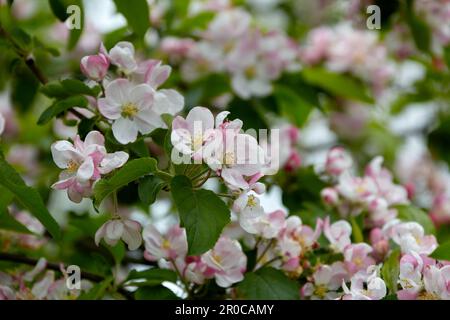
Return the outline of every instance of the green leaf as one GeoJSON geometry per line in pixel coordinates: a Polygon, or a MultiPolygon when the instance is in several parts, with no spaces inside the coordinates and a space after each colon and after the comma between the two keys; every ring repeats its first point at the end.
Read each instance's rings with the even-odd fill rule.
{"type": "Polygon", "coordinates": [[[105,294],[106,291],[110,286],[113,280],[113,277],[109,277],[104,280],[96,284],[87,292],[82,293],[78,298],[78,300],[98,300],[102,298],[105,294]]]}
{"type": "Polygon", "coordinates": [[[350,220],[352,227],[352,232],[353,242],[357,243],[364,242],[364,238],[360,224],[358,222],[355,217],[351,217],[350,220]]]}
{"type": "Polygon", "coordinates": [[[236,286],[238,298],[254,300],[299,300],[299,285],[294,281],[289,279],[282,271],[274,269],[270,267],[266,267],[258,270],[255,272],[250,272],[246,274],[244,280],[236,286]]]}
{"type": "Polygon", "coordinates": [[[305,123],[309,115],[314,108],[318,107],[311,104],[290,88],[282,85],[277,85],[275,88],[274,93],[281,115],[288,119],[298,127],[302,127],[305,123]]]}
{"type": "Polygon", "coordinates": [[[422,225],[424,229],[426,234],[435,234],[435,228],[433,223],[429,216],[424,211],[417,207],[410,205],[401,205],[396,207],[398,211],[398,219],[405,221],[414,221],[422,225]]]}
{"type": "Polygon", "coordinates": [[[10,191],[15,197],[17,202],[27,209],[32,214],[38,219],[55,239],[60,239],[60,227],[48,211],[42,199],[36,190],[27,186],[20,176],[14,169],[14,168],[5,161],[3,154],[0,151],[0,184],[10,191]]]}
{"type": "Polygon", "coordinates": [[[438,127],[437,127],[429,133],[427,138],[428,140],[428,146],[433,154],[438,157],[447,162],[448,165],[450,165],[450,151],[448,147],[448,142],[450,138],[450,117],[446,117],[441,119],[438,127]]]}
{"type": "Polygon", "coordinates": [[[450,241],[440,245],[431,253],[430,257],[435,258],[433,259],[441,260],[450,261],[450,241]]]}
{"type": "Polygon", "coordinates": [[[42,113],[38,120],[38,125],[44,125],[48,123],[51,119],[66,111],[75,107],[84,108],[88,106],[88,100],[83,96],[79,95],[77,96],[73,96],[63,100],[58,101],[53,104],[42,113]]]}
{"type": "Polygon", "coordinates": [[[443,51],[444,51],[444,59],[446,63],[448,68],[450,69],[450,45],[449,45],[445,47],[443,51]]]}
{"type": "Polygon", "coordinates": [[[64,98],[68,96],[66,90],[59,81],[54,81],[48,83],[41,88],[41,92],[45,95],[50,98],[64,98]]]}
{"type": "Polygon", "coordinates": [[[83,82],[79,80],[73,79],[65,79],[60,82],[62,87],[66,92],[69,95],[83,95],[96,96],[96,94],[93,89],[88,86],[83,82]]]}
{"type": "Polygon", "coordinates": [[[176,26],[174,32],[178,34],[184,34],[188,35],[194,31],[198,30],[202,30],[206,28],[211,21],[215,16],[215,12],[205,11],[194,16],[185,18],[176,26]]]}
{"type": "Polygon", "coordinates": [[[129,2],[121,0],[114,0],[117,10],[124,15],[129,25],[138,36],[143,37],[149,28],[150,27],[149,8],[146,0],[134,0],[131,5],[129,2]]]}
{"type": "Polygon", "coordinates": [[[154,203],[158,194],[164,186],[166,184],[163,180],[156,176],[152,175],[143,178],[139,183],[138,190],[139,197],[142,202],[146,205],[150,205],[154,203]]]}
{"type": "Polygon", "coordinates": [[[384,263],[381,272],[382,277],[384,280],[388,289],[389,289],[389,294],[396,294],[398,285],[397,283],[399,276],[400,269],[399,265],[400,261],[400,249],[395,249],[391,253],[384,263]]]}
{"type": "Polygon", "coordinates": [[[5,230],[26,234],[33,234],[30,230],[21,223],[19,222],[3,209],[0,209],[0,229],[5,230]]]}
{"type": "Polygon", "coordinates": [[[66,5],[65,1],[61,0],[49,0],[49,4],[52,11],[55,17],[56,17],[62,22],[63,22],[68,18],[68,14],[66,9],[66,5]]]}
{"type": "Polygon", "coordinates": [[[153,268],[148,270],[140,271],[132,270],[129,274],[126,281],[126,286],[154,286],[161,285],[165,281],[167,281],[175,283],[177,280],[177,276],[175,272],[171,270],[165,269],[161,269],[153,268]],[[145,281],[138,282],[135,280],[143,280],[145,281]]]}
{"type": "Polygon", "coordinates": [[[181,226],[186,228],[188,243],[189,255],[200,255],[213,247],[221,234],[223,229],[230,221],[230,211],[224,202],[213,192],[209,190],[193,190],[192,184],[189,178],[185,176],[177,176],[172,179],[171,186],[171,190],[173,198],[180,215],[181,226]]]}
{"type": "Polygon", "coordinates": [[[413,37],[416,47],[420,50],[424,52],[429,52],[431,46],[432,36],[431,31],[429,27],[420,17],[416,15],[414,8],[414,0],[406,0],[406,11],[405,9],[406,17],[406,21],[409,27],[413,37]]]}
{"type": "Polygon", "coordinates": [[[167,179],[171,177],[167,174],[158,170],[156,160],[152,158],[140,158],[129,162],[115,173],[111,178],[101,180],[94,186],[94,202],[96,206],[100,205],[103,200],[109,195],[115,191],[144,176],[150,174],[155,174],[162,178],[167,179]]]}
{"type": "Polygon", "coordinates": [[[169,289],[161,285],[157,286],[142,287],[135,291],[134,296],[136,300],[178,300],[179,298],[169,289]]]}
{"type": "Polygon", "coordinates": [[[373,98],[369,96],[364,85],[355,79],[348,76],[328,71],[321,68],[309,68],[302,71],[304,79],[311,84],[320,87],[333,94],[341,97],[360,101],[368,103],[374,103],[373,98]]]}

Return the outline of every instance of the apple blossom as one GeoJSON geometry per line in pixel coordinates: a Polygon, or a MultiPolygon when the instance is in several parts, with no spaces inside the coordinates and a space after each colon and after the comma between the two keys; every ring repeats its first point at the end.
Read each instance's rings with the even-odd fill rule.
{"type": "Polygon", "coordinates": [[[100,178],[102,174],[106,174],[124,165],[128,159],[128,154],[122,151],[116,152],[111,154],[107,152],[104,146],[104,138],[102,134],[96,131],[91,131],[86,137],[84,142],[77,135],[73,143],[63,140],[55,142],[51,147],[52,156],[54,161],[59,168],[64,169],[59,176],[59,181],[55,183],[52,187],[59,190],[67,189],[68,195],[71,200],[77,203],[81,201],[83,197],[90,197],[93,183],[100,178]]]}
{"type": "Polygon", "coordinates": [[[394,242],[399,245],[403,253],[409,254],[413,252],[420,254],[429,254],[434,251],[437,247],[437,243],[436,238],[432,235],[424,235],[424,229],[421,225],[416,222],[408,222],[400,223],[400,222],[392,226],[391,233],[391,237],[394,242]]]}
{"type": "Polygon", "coordinates": [[[450,265],[446,265],[439,268],[438,266],[430,265],[425,268],[423,278],[425,289],[427,293],[421,298],[426,299],[433,299],[450,300],[450,265]]]}
{"type": "Polygon", "coordinates": [[[214,276],[218,285],[222,287],[228,287],[235,283],[243,280],[247,262],[247,258],[243,251],[238,241],[222,237],[217,242],[213,248],[202,255],[202,261],[209,267],[214,270],[214,276]]]}
{"type": "Polygon", "coordinates": [[[256,216],[252,215],[248,216],[247,212],[242,212],[240,216],[240,224],[244,230],[248,232],[248,233],[260,235],[263,238],[268,239],[276,237],[279,233],[285,226],[285,214],[282,210],[278,210],[270,213],[263,213],[256,216]]]}
{"type": "Polygon", "coordinates": [[[133,44],[129,42],[123,41],[117,43],[109,52],[107,55],[112,64],[116,65],[118,68],[126,74],[130,74],[136,70],[138,66],[134,56],[135,54],[135,49],[133,44]]]}
{"type": "Polygon", "coordinates": [[[100,53],[97,55],[86,56],[81,59],[80,68],[83,74],[88,78],[96,81],[100,81],[104,79],[106,75],[109,68],[110,63],[108,58],[104,54],[100,53]]]}
{"type": "Polygon", "coordinates": [[[371,254],[373,250],[371,246],[365,243],[357,243],[355,244],[350,244],[346,246],[343,253],[344,255],[344,262],[346,267],[350,274],[353,274],[361,270],[365,270],[371,265],[375,264],[375,260],[368,254],[371,254]]]}
{"type": "Polygon", "coordinates": [[[343,280],[342,286],[345,294],[342,298],[344,300],[380,300],[386,296],[387,291],[385,282],[379,276],[379,267],[375,265],[371,265],[365,270],[360,271],[351,277],[350,282],[351,282],[350,289],[349,289],[343,280]]]}
{"type": "Polygon", "coordinates": [[[352,167],[353,161],[349,154],[341,147],[334,147],[329,150],[327,155],[325,167],[325,171],[329,174],[333,176],[338,176],[352,167]]]}
{"type": "Polygon", "coordinates": [[[171,227],[165,235],[162,235],[153,225],[149,224],[144,228],[143,235],[145,246],[145,251],[144,255],[146,259],[153,261],[161,259],[165,259],[174,260],[179,257],[184,258],[188,252],[186,233],[185,229],[175,225],[171,227]]]}
{"type": "Polygon", "coordinates": [[[352,232],[352,228],[350,224],[345,220],[341,220],[337,221],[330,225],[330,218],[326,217],[323,224],[323,233],[330,243],[330,247],[337,252],[344,252],[344,249],[351,243],[350,236],[352,232]]]}
{"type": "Polygon", "coordinates": [[[398,281],[402,288],[397,293],[398,298],[402,300],[411,300],[416,299],[419,294],[423,288],[422,271],[423,273],[424,263],[420,255],[414,252],[410,254],[404,254],[400,260],[400,268],[399,279],[398,281]]]}
{"type": "Polygon", "coordinates": [[[128,79],[117,79],[108,84],[105,91],[105,98],[98,99],[98,107],[102,115],[108,119],[113,120],[112,129],[115,138],[122,144],[127,144],[136,141],[138,133],[147,134],[157,128],[165,128],[166,126],[159,113],[156,112],[153,107],[155,90],[149,85],[145,84],[134,85],[128,79]]]}
{"type": "Polygon", "coordinates": [[[108,221],[101,226],[97,231],[95,235],[95,242],[97,246],[98,246],[102,238],[110,246],[115,246],[121,238],[128,246],[128,250],[135,250],[140,247],[142,242],[141,231],[141,225],[136,221],[119,217],[108,221]]]}
{"type": "Polygon", "coordinates": [[[320,299],[332,300],[337,298],[341,296],[341,294],[337,292],[341,285],[343,280],[347,278],[347,273],[342,263],[343,262],[336,262],[331,265],[320,265],[316,270],[312,276],[312,282],[308,282],[302,287],[301,291],[303,296],[308,297],[312,300],[322,300],[320,299]]]}

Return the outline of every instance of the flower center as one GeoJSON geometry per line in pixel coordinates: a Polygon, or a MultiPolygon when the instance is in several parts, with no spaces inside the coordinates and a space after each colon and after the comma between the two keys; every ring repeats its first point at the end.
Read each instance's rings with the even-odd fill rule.
{"type": "Polygon", "coordinates": [[[359,257],[357,257],[353,259],[354,264],[359,267],[361,267],[363,264],[363,260],[359,257]]]}
{"type": "Polygon", "coordinates": [[[323,298],[327,292],[328,291],[326,287],[322,285],[317,285],[315,289],[314,294],[315,295],[319,297],[323,298]]]}
{"type": "Polygon", "coordinates": [[[256,75],[256,68],[253,66],[251,66],[245,69],[245,74],[247,78],[254,78],[256,75]]]}
{"type": "Polygon", "coordinates": [[[121,113],[122,117],[127,118],[135,116],[138,112],[138,110],[137,106],[133,103],[127,103],[122,106],[122,111],[121,113]]]}
{"type": "Polygon", "coordinates": [[[67,164],[67,171],[69,171],[69,173],[74,173],[78,170],[79,166],[79,164],[72,160],[70,160],[67,164]]]}
{"type": "Polygon", "coordinates": [[[235,156],[233,152],[226,152],[224,156],[224,164],[227,165],[231,165],[235,164],[235,156]]]}
{"type": "Polygon", "coordinates": [[[257,204],[256,197],[254,195],[250,195],[248,196],[247,205],[249,207],[255,207],[257,204]]]}
{"type": "Polygon", "coordinates": [[[162,243],[163,250],[164,249],[170,249],[171,245],[170,241],[166,239],[164,239],[162,243]]]}
{"type": "Polygon", "coordinates": [[[201,147],[203,144],[203,135],[201,134],[196,134],[193,139],[193,150],[196,151],[201,148],[201,147]]]}

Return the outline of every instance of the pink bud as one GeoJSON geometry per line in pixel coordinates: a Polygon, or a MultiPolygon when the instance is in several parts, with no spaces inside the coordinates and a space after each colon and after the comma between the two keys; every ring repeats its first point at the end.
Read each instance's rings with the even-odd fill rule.
{"type": "Polygon", "coordinates": [[[86,77],[93,80],[97,81],[101,81],[105,77],[109,67],[110,63],[108,59],[104,54],[101,53],[97,55],[86,56],[82,58],[80,66],[81,70],[86,77]]]}
{"type": "Polygon", "coordinates": [[[285,166],[285,170],[289,172],[295,171],[297,169],[301,166],[301,158],[299,154],[296,150],[292,150],[290,155],[285,166]]]}
{"type": "Polygon", "coordinates": [[[349,154],[345,150],[344,148],[340,147],[335,147],[330,149],[327,156],[325,168],[326,172],[331,175],[338,176],[343,172],[349,169],[352,165],[352,160],[349,154]]]}
{"type": "Polygon", "coordinates": [[[337,191],[333,188],[326,188],[321,191],[321,196],[324,202],[329,205],[335,205],[337,204],[339,200],[337,191]]]}

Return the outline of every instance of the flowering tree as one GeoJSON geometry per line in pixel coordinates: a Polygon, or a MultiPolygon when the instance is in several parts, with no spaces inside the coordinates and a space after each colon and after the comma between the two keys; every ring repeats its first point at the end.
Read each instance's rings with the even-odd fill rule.
{"type": "Polygon", "coordinates": [[[105,1],[102,6],[114,8],[127,23],[109,32],[99,32],[98,12],[92,1],[70,0],[32,1],[28,0],[0,1],[0,85],[3,91],[0,103],[0,299],[346,299],[359,300],[402,299],[450,299],[450,176],[448,172],[450,53],[449,0],[408,1],[269,1],[195,0],[189,1],[135,0],[132,6],[121,0],[105,1]],[[375,29],[369,27],[366,7],[375,3],[382,12],[375,29]]]}

